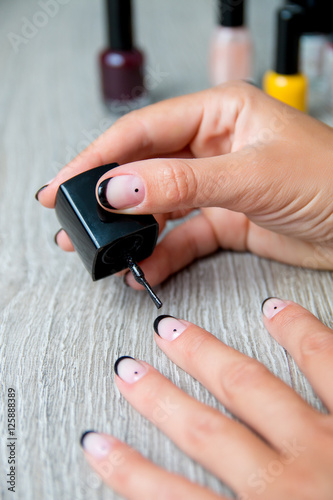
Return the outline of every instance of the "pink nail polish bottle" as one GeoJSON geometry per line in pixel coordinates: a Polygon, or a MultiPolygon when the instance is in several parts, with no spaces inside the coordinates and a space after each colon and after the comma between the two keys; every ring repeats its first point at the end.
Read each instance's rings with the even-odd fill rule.
{"type": "Polygon", "coordinates": [[[210,80],[212,85],[217,85],[232,80],[248,80],[252,78],[252,57],[253,47],[251,35],[244,23],[244,0],[219,0],[219,16],[218,20],[219,24],[216,28],[211,41],[209,59],[209,64],[210,80]]]}
{"type": "Polygon", "coordinates": [[[132,17],[131,0],[106,0],[109,47],[100,54],[100,60],[102,91],[105,102],[112,112],[119,114],[124,114],[134,109],[140,108],[149,102],[144,82],[144,56],[142,52],[134,47],[132,33],[132,17]]]}

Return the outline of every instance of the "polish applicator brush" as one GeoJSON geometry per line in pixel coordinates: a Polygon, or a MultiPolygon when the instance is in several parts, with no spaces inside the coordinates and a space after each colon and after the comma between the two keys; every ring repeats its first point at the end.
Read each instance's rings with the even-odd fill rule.
{"type": "Polygon", "coordinates": [[[130,269],[136,281],[144,287],[157,308],[161,307],[162,303],[146,280],[143,272],[137,263],[145,259],[151,255],[156,245],[159,230],[159,226],[153,215],[135,215],[117,214],[106,211],[96,202],[95,187],[101,176],[118,165],[116,162],[89,170],[72,178],[60,185],[57,193],[55,210],[61,226],[65,230],[72,242],[74,247],[94,281],[98,280],[128,268],[130,269]]]}
{"type": "Polygon", "coordinates": [[[128,267],[131,271],[136,281],[140,284],[145,287],[147,291],[155,305],[158,309],[162,307],[162,303],[158,297],[152,289],[148,282],[146,281],[145,276],[142,270],[137,263],[133,261],[132,257],[128,257],[127,264],[128,262],[128,267]]]}

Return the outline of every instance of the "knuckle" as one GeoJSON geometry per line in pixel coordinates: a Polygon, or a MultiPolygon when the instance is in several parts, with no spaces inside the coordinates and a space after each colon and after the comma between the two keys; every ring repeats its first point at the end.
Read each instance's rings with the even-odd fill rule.
{"type": "Polygon", "coordinates": [[[313,332],[304,336],[300,343],[300,356],[303,361],[314,355],[319,355],[323,353],[327,354],[332,353],[333,349],[333,335],[325,332],[313,332]]]}
{"type": "Polygon", "coordinates": [[[234,399],[239,392],[243,392],[245,388],[250,387],[252,388],[263,384],[269,372],[263,365],[253,360],[246,359],[236,363],[229,368],[220,378],[220,384],[223,392],[227,397],[230,400],[234,399]]]}
{"type": "Polygon", "coordinates": [[[166,480],[168,481],[163,481],[163,483],[159,482],[154,489],[154,495],[151,497],[157,500],[182,500],[184,499],[183,492],[179,491],[177,491],[177,487],[175,485],[174,481],[170,481],[170,479],[166,480]]]}
{"type": "Polygon", "coordinates": [[[311,314],[303,310],[304,309],[299,310],[298,308],[286,307],[282,312],[274,317],[274,320],[279,323],[280,328],[285,329],[287,332],[294,328],[297,328],[300,322],[307,318],[305,317],[311,314]]]}
{"type": "Polygon", "coordinates": [[[197,186],[196,177],[191,166],[184,162],[179,162],[175,163],[170,162],[163,164],[161,177],[162,181],[162,189],[165,194],[166,199],[177,207],[181,202],[185,202],[189,200],[190,195],[197,192],[197,186]]]}
{"type": "Polygon", "coordinates": [[[201,355],[204,351],[203,346],[208,342],[209,345],[209,338],[203,334],[199,334],[195,335],[190,335],[183,340],[183,354],[186,361],[186,366],[195,366],[195,364],[200,363],[200,359],[201,355]]]}
{"type": "Polygon", "coordinates": [[[194,454],[203,448],[215,441],[216,441],[217,435],[219,435],[225,430],[225,425],[223,420],[220,415],[213,410],[203,409],[205,410],[200,410],[195,414],[191,415],[189,419],[184,422],[183,438],[187,446],[187,448],[193,450],[194,454]]]}

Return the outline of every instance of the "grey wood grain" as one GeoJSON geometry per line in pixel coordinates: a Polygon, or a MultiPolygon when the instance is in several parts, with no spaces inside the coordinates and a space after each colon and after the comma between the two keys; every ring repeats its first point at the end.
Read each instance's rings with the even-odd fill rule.
{"type": "MultiPolygon", "coordinates": [[[[41,7],[35,0],[1,1],[0,59],[2,71],[0,99],[0,228],[1,273],[0,288],[1,325],[0,348],[1,385],[0,430],[0,498],[95,500],[120,498],[107,489],[85,463],[79,444],[80,432],[90,428],[109,432],[126,441],[156,463],[221,492],[229,493],[226,487],[178,450],[176,446],[133,410],[120,395],[113,382],[113,364],[119,355],[132,355],[148,361],[180,387],[203,402],[226,411],[200,384],[174,365],[154,345],[151,326],[157,312],[145,293],[133,292],[114,276],[93,284],[76,256],[62,253],[53,243],[53,236],[58,227],[54,213],[39,206],[33,198],[34,192],[95,136],[107,128],[114,120],[100,102],[96,55],[103,44],[102,1],[70,0],[15,52],[8,38],[10,33],[21,34],[24,18],[32,20],[41,7]],[[5,398],[8,387],[15,387],[17,395],[18,476],[16,496],[7,491],[4,473],[7,469],[5,398]]],[[[260,302],[271,294],[300,302],[331,327],[332,273],[293,268],[249,255],[220,252],[190,266],[156,288],[164,303],[163,312],[190,320],[213,332],[218,338],[244,353],[258,359],[317,408],[322,409],[321,403],[293,361],[262,327],[260,302]]],[[[137,39],[149,55],[148,67],[153,76],[152,94],[155,100],[208,87],[206,64],[207,45],[213,24],[214,2],[202,0],[174,2],[138,0],[136,5],[137,39]]],[[[250,21],[256,27],[257,75],[261,74],[268,64],[272,42],[263,45],[262,38],[271,35],[270,13],[278,3],[256,0],[251,4],[250,21]]]]}

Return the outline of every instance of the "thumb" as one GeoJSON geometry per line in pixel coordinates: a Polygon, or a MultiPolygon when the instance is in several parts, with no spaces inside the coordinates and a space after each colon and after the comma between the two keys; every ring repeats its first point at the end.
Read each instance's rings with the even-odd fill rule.
{"type": "Polygon", "coordinates": [[[205,207],[222,207],[241,212],[245,212],[253,208],[254,200],[260,200],[260,186],[265,183],[259,182],[258,171],[253,160],[252,164],[242,151],[215,157],[195,159],[152,159],[124,165],[116,168],[102,176],[96,187],[97,200],[104,208],[130,214],[166,213],[181,209],[205,207]]]}

